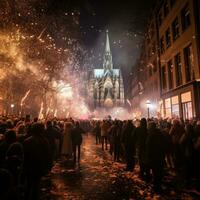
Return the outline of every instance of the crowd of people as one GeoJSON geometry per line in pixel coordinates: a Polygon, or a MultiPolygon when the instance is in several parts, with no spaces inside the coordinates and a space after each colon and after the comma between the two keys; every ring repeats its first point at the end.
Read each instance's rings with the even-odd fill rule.
{"type": "Polygon", "coordinates": [[[62,121],[52,120],[40,121],[36,118],[32,120],[28,116],[25,118],[5,117],[1,117],[0,124],[0,199],[5,200],[17,199],[22,200],[35,200],[39,199],[39,195],[41,178],[49,173],[55,161],[62,156],[68,158],[72,158],[74,165],[80,162],[80,146],[82,142],[82,135],[84,132],[80,125],[80,123],[71,119],[67,119],[62,121]]]}
{"type": "Polygon", "coordinates": [[[18,199],[35,200],[39,199],[39,189],[41,178],[49,173],[55,161],[62,156],[67,159],[71,159],[75,165],[80,163],[82,136],[84,133],[93,132],[96,138],[96,144],[101,145],[102,151],[108,150],[113,157],[114,162],[126,162],[126,171],[133,171],[136,165],[139,165],[140,171],[140,178],[148,183],[152,181],[155,192],[162,192],[162,179],[167,172],[173,172],[189,187],[195,183],[196,189],[200,192],[200,121],[182,121],[177,119],[171,120],[146,119],[136,120],[128,120],[124,121],[107,119],[101,120],[76,121],[72,119],[63,119],[39,120],[36,118],[32,120],[28,116],[24,118],[10,117],[0,117],[0,199],[18,199]]]}
{"type": "Polygon", "coordinates": [[[177,176],[187,187],[195,187],[200,192],[200,121],[191,121],[187,120],[185,121],[176,119],[172,120],[168,119],[163,120],[142,118],[141,120],[132,121],[108,120],[98,121],[95,123],[93,131],[96,137],[96,144],[102,144],[102,150],[107,149],[109,143],[109,151],[113,157],[114,161],[126,161],[126,171],[133,171],[137,163],[140,168],[140,177],[148,183],[152,181],[154,187],[154,191],[159,193],[162,192],[162,180],[165,173],[171,172],[177,176]]]}

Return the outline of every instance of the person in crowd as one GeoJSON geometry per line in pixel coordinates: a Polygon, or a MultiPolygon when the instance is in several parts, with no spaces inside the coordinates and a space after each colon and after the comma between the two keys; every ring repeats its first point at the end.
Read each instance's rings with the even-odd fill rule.
{"type": "Polygon", "coordinates": [[[173,120],[173,123],[171,128],[170,133],[169,133],[172,139],[173,151],[173,160],[176,172],[178,172],[180,173],[182,169],[183,160],[183,156],[181,152],[180,140],[183,135],[185,132],[184,126],[181,124],[179,120],[173,120]]]}
{"type": "Polygon", "coordinates": [[[6,164],[6,154],[9,148],[12,144],[16,142],[16,140],[17,140],[15,131],[11,130],[7,130],[5,134],[5,139],[0,145],[0,168],[4,168],[6,164]]]}
{"type": "Polygon", "coordinates": [[[107,137],[109,144],[110,149],[109,147],[109,152],[112,156],[113,155],[114,147],[114,135],[116,131],[117,126],[116,125],[116,121],[110,121],[109,124],[110,122],[110,127],[108,133],[108,137],[107,137]]]}
{"type": "Polygon", "coordinates": [[[200,167],[200,133],[199,131],[197,135],[196,133],[196,136],[193,142],[194,151],[192,156],[193,164],[194,176],[196,180],[195,181],[196,188],[199,193],[200,191],[200,169],[199,171],[200,167]]]}
{"type": "Polygon", "coordinates": [[[44,130],[44,125],[40,123],[35,123],[32,125],[31,132],[31,136],[24,141],[24,171],[26,182],[26,186],[25,199],[28,200],[38,200],[39,198],[39,189],[41,178],[48,173],[52,166],[52,153],[50,150],[51,146],[49,145],[48,141],[44,136],[45,128],[44,130]]]}
{"type": "Polygon", "coordinates": [[[95,124],[94,131],[96,139],[96,144],[100,144],[101,138],[101,132],[100,123],[98,120],[95,124]]]}
{"type": "Polygon", "coordinates": [[[13,184],[13,178],[11,173],[6,169],[1,169],[0,167],[0,199],[3,200],[10,200],[14,199],[17,200],[21,200],[21,196],[20,195],[15,188],[13,184]]]}
{"type": "MultiPolygon", "coordinates": [[[[23,164],[24,158],[24,152],[23,147],[21,143],[17,141],[16,141],[10,145],[6,153],[6,158],[5,156],[6,162],[6,167],[11,173],[13,177],[14,185],[19,186],[21,181],[21,177],[23,164]]],[[[7,132],[13,132],[15,133],[11,133],[16,135],[16,133],[12,130],[11,130],[7,132]]]]}
{"type": "Polygon", "coordinates": [[[47,121],[46,125],[45,136],[47,139],[51,147],[51,155],[53,159],[56,159],[57,158],[56,155],[57,150],[56,141],[59,140],[59,145],[60,145],[62,140],[62,136],[60,132],[55,128],[53,126],[52,121],[47,121]]]}
{"type": "Polygon", "coordinates": [[[0,123],[0,134],[4,135],[7,129],[7,126],[4,120],[1,120],[0,123]]]}
{"type": "Polygon", "coordinates": [[[115,161],[119,162],[120,160],[121,147],[122,131],[122,125],[121,121],[116,120],[115,123],[115,129],[114,129],[112,134],[113,136],[113,143],[114,157],[114,161],[115,161]]]}
{"type": "Polygon", "coordinates": [[[164,165],[166,152],[166,143],[165,138],[161,131],[156,127],[156,123],[154,122],[150,122],[149,124],[147,140],[146,141],[146,155],[147,163],[150,168],[152,171],[153,177],[153,181],[154,191],[159,193],[160,192],[162,191],[161,185],[163,176],[164,165]]]}
{"type": "Polygon", "coordinates": [[[142,118],[140,122],[140,124],[138,128],[137,126],[135,133],[136,137],[136,144],[138,152],[138,157],[140,169],[140,177],[145,180],[149,179],[149,172],[148,168],[146,164],[146,156],[145,158],[146,152],[146,140],[148,135],[147,128],[147,122],[145,118],[142,118]]]}
{"type": "Polygon", "coordinates": [[[63,139],[61,151],[61,155],[63,155],[67,157],[68,158],[72,156],[72,151],[73,153],[72,146],[72,134],[73,124],[70,122],[65,122],[64,126],[63,139]]]}
{"type": "Polygon", "coordinates": [[[73,152],[74,160],[74,164],[75,164],[77,160],[79,164],[80,162],[81,147],[82,141],[82,135],[84,132],[84,131],[80,126],[79,122],[77,122],[76,121],[75,126],[72,131],[72,144],[73,152]],[[78,155],[78,160],[77,157],[77,153],[78,155]]]}
{"type": "Polygon", "coordinates": [[[102,150],[104,150],[104,144],[105,146],[106,151],[108,149],[107,146],[108,140],[108,136],[110,125],[109,127],[109,122],[105,120],[103,120],[101,124],[101,136],[102,150]]]}
{"type": "Polygon", "coordinates": [[[165,120],[165,122],[163,119],[164,122],[162,127],[161,130],[165,137],[165,140],[167,144],[166,155],[166,166],[170,169],[174,169],[173,156],[172,157],[173,152],[173,148],[171,135],[169,134],[171,129],[171,123],[165,120]]]}
{"type": "Polygon", "coordinates": [[[131,120],[127,121],[123,128],[122,137],[122,142],[124,146],[125,152],[126,166],[126,170],[129,171],[133,171],[135,164],[135,149],[136,151],[135,142],[135,128],[132,122],[133,121],[129,121],[131,120]]]}

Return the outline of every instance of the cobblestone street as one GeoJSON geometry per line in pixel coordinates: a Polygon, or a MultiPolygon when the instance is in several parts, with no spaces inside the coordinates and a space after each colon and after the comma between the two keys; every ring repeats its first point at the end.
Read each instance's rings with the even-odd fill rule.
{"type": "Polygon", "coordinates": [[[199,199],[199,195],[192,190],[188,191],[183,189],[181,184],[176,181],[172,175],[167,175],[164,181],[164,192],[162,196],[157,195],[152,192],[151,184],[147,185],[138,177],[138,167],[132,172],[128,172],[124,171],[125,165],[126,164],[113,162],[111,157],[108,151],[102,151],[100,145],[96,145],[93,136],[84,136],[84,141],[82,147],[82,158],[79,166],[74,167],[71,160],[61,160],[56,163],[55,164],[50,175],[43,180],[41,191],[42,195],[41,199],[49,200],[76,199],[81,199],[85,200],[94,199],[160,199],[199,199]]]}

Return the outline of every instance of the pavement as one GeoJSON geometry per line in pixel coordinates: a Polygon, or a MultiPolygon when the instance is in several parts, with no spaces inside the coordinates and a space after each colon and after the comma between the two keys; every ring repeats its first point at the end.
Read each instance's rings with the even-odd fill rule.
{"type": "Polygon", "coordinates": [[[63,158],[56,162],[55,163],[49,175],[43,178],[41,186],[41,200],[136,200],[134,199],[141,200],[158,200],[181,200],[200,199],[200,195],[195,189],[186,190],[183,186],[182,182],[174,177],[175,176],[169,174],[164,177],[163,194],[161,195],[155,194],[152,189],[152,183],[147,184],[139,178],[139,169],[137,166],[133,172],[125,172],[125,164],[121,162],[114,162],[113,159],[107,150],[103,151],[101,149],[101,145],[95,145],[95,138],[91,135],[85,135],[81,149],[81,161],[79,165],[74,166],[72,160],[63,158]]]}

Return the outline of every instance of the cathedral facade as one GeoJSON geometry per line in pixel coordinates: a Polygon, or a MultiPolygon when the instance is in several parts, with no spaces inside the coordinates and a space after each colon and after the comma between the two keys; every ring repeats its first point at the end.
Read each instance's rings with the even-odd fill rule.
{"type": "Polygon", "coordinates": [[[93,69],[93,70],[90,75],[89,80],[89,97],[91,105],[95,108],[101,107],[110,108],[124,105],[124,87],[122,75],[121,71],[122,70],[113,68],[112,54],[111,52],[109,39],[108,30],[106,33],[106,43],[103,61],[103,68],[97,69],[93,69]]]}

